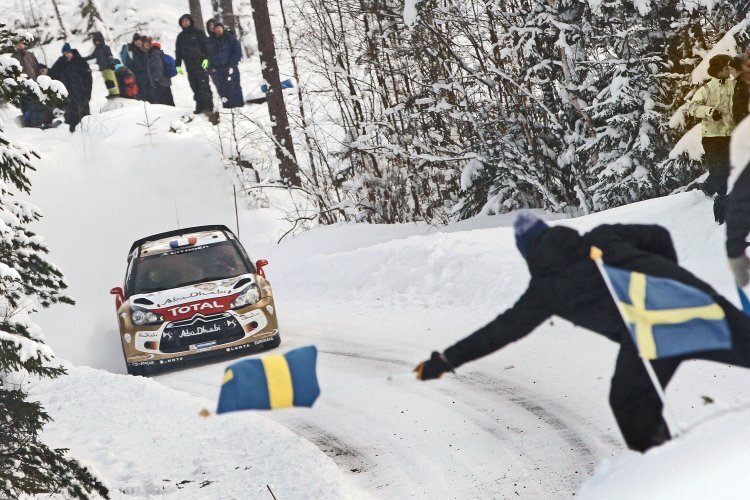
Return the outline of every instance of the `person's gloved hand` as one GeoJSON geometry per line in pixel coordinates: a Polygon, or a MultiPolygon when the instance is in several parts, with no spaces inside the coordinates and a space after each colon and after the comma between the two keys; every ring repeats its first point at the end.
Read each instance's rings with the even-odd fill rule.
{"type": "Polygon", "coordinates": [[[723,115],[722,114],[718,109],[714,109],[712,116],[713,120],[717,121],[721,120],[723,115]]]}
{"type": "Polygon", "coordinates": [[[176,66],[176,70],[178,74],[183,75],[184,73],[183,67],[181,66],[176,66]]]}
{"type": "Polygon", "coordinates": [[[444,372],[454,372],[453,367],[448,362],[444,355],[435,351],[431,355],[430,359],[419,364],[414,370],[416,373],[417,379],[422,381],[440,378],[444,372]]]}
{"type": "Polygon", "coordinates": [[[201,65],[202,69],[206,70],[208,67],[209,63],[208,59],[203,59],[201,63],[201,65]]]}
{"type": "Polygon", "coordinates": [[[747,286],[750,281],[750,259],[745,255],[734,258],[730,258],[729,261],[730,268],[735,278],[736,283],[741,287],[747,286]]]}

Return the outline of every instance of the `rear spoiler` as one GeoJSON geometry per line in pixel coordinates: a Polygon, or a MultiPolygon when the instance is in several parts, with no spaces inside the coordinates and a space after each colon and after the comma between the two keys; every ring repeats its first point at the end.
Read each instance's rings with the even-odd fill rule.
{"type": "Polygon", "coordinates": [[[224,225],[206,225],[202,226],[197,226],[160,233],[145,237],[138,240],[133,243],[128,253],[132,254],[133,250],[147,242],[166,238],[174,236],[181,236],[190,233],[215,230],[229,233],[235,240],[236,238],[230,229],[224,225]]]}

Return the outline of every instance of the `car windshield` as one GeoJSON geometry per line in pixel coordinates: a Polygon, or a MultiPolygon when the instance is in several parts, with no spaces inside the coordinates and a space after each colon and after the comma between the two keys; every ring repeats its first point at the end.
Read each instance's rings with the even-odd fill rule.
{"type": "Polygon", "coordinates": [[[251,272],[234,245],[229,241],[219,243],[182,248],[156,255],[141,257],[137,263],[133,294],[149,293],[204,282],[230,278],[251,272]]]}

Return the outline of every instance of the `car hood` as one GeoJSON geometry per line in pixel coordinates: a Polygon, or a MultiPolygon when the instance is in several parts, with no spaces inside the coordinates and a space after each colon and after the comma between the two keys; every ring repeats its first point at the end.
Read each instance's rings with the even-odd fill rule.
{"type": "Polygon", "coordinates": [[[229,309],[232,302],[237,296],[251,284],[258,284],[254,274],[244,274],[236,277],[213,281],[204,282],[177,288],[142,294],[137,294],[130,297],[130,306],[145,309],[161,315],[167,320],[173,320],[189,318],[198,313],[206,315],[222,312],[229,309]]]}

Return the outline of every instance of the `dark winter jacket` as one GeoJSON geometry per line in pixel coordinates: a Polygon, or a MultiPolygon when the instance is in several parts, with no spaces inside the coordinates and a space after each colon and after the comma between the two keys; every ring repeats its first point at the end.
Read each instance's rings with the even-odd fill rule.
{"type": "Polygon", "coordinates": [[[136,77],[139,87],[143,88],[147,86],[148,82],[148,53],[135,47],[132,53],[132,58],[130,62],[127,66],[132,70],[136,77]]]}
{"type": "Polygon", "coordinates": [[[209,61],[210,69],[223,70],[231,68],[236,69],[242,57],[241,46],[235,35],[229,31],[225,31],[221,37],[214,36],[209,38],[210,52],[209,61]]]}
{"type": "Polygon", "coordinates": [[[148,53],[147,64],[147,71],[149,82],[162,87],[167,87],[171,86],[171,79],[164,75],[164,61],[163,63],[164,54],[160,47],[155,45],[150,48],[148,53]]]}
{"type": "Polygon", "coordinates": [[[187,14],[180,17],[180,24],[183,19],[188,19],[191,23],[188,28],[183,28],[182,32],[178,34],[176,41],[176,46],[175,57],[177,66],[182,66],[183,59],[187,67],[188,71],[203,70],[200,65],[203,60],[209,58],[209,43],[208,38],[204,32],[200,29],[195,27],[193,18],[187,14]]]}
{"type": "Polygon", "coordinates": [[[95,44],[95,47],[92,53],[83,59],[87,61],[95,59],[99,69],[101,71],[108,69],[112,69],[112,65],[111,60],[113,56],[110,47],[104,43],[104,36],[99,32],[95,32],[92,37],[95,44]]]}
{"type": "Polygon", "coordinates": [[[21,64],[21,71],[31,79],[36,80],[38,73],[38,60],[32,52],[25,48],[21,49],[17,49],[11,56],[21,64]]]}
{"type": "Polygon", "coordinates": [[[733,187],[729,197],[726,219],[727,230],[726,250],[728,258],[736,258],[745,254],[745,250],[748,245],[746,239],[750,233],[750,164],[747,164],[739,175],[733,187]]]}
{"type": "Polygon", "coordinates": [[[677,265],[677,257],[668,230],[656,225],[603,225],[582,236],[572,229],[560,226],[550,228],[531,243],[527,258],[531,279],[527,290],[513,306],[487,325],[445,351],[446,358],[455,367],[493,352],[525,336],[552,315],[556,315],[578,325],[598,333],[617,343],[629,338],[619,312],[596,265],[589,257],[591,245],[600,248],[607,264],[620,268],[673,279],[700,289],[713,296],[724,309],[733,307],[708,285],[677,265]]]}
{"type": "Polygon", "coordinates": [[[747,85],[742,80],[736,81],[733,98],[732,111],[735,124],[739,124],[749,113],[748,106],[750,106],[750,92],[747,85]]]}
{"type": "Polygon", "coordinates": [[[66,87],[70,101],[77,103],[88,103],[91,97],[92,85],[92,80],[91,71],[88,65],[77,50],[74,49],[72,58],[69,62],[64,55],[58,58],[49,71],[49,76],[54,79],[62,82],[66,87]]]}

